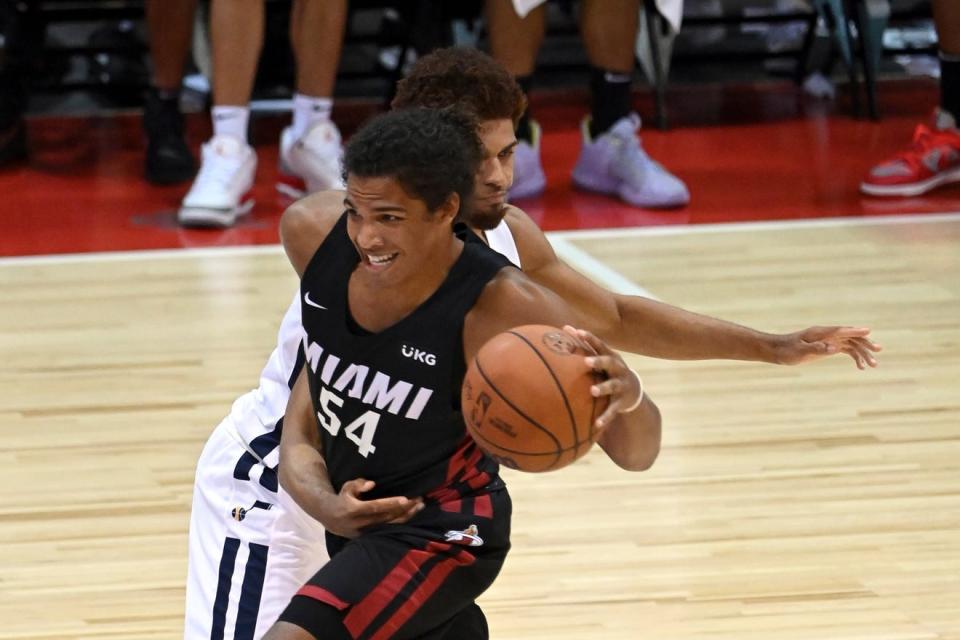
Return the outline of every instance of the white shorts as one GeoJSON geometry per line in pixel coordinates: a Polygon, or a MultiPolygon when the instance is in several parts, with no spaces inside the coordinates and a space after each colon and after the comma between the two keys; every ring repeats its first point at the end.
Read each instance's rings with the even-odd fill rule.
{"type": "Polygon", "coordinates": [[[188,572],[184,639],[192,640],[252,640],[261,638],[279,616],[297,590],[328,560],[323,527],[300,509],[277,485],[275,471],[266,467],[239,438],[234,416],[227,416],[210,436],[198,461],[190,523],[188,572]]]}

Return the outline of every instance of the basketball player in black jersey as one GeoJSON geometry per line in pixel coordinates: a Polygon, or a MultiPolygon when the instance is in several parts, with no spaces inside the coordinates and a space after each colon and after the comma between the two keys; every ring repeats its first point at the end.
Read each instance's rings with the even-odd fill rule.
{"type": "MultiPolygon", "coordinates": [[[[680,360],[713,359],[735,359],[791,365],[806,363],[837,354],[847,354],[860,369],[877,365],[874,353],[881,348],[869,339],[869,328],[844,326],[815,326],[788,334],[766,333],[639,296],[617,295],[599,286],[558,259],[546,237],[533,220],[520,209],[504,202],[513,177],[512,153],[517,143],[513,128],[526,106],[526,99],[511,75],[492,58],[472,48],[441,49],[419,59],[399,86],[392,108],[456,106],[473,112],[480,122],[478,131],[486,153],[477,178],[472,206],[467,209],[466,222],[481,235],[504,221],[514,239],[522,268],[535,282],[559,294],[575,310],[577,323],[618,349],[652,357],[680,360]]],[[[318,192],[292,205],[284,215],[284,224],[311,232],[313,218],[326,216],[342,206],[342,191],[318,192]]],[[[636,471],[644,468],[643,442],[634,444],[630,430],[609,429],[599,443],[614,462],[623,468],[636,471]]]]}
{"type": "MultiPolygon", "coordinates": [[[[534,283],[471,234],[455,235],[453,226],[463,203],[469,202],[483,152],[474,121],[457,111],[399,110],[374,119],[351,139],[343,161],[347,186],[342,213],[324,216],[308,236],[283,226],[284,246],[301,279],[306,362],[290,396],[281,443],[280,481],[296,502],[326,527],[331,560],[300,590],[265,639],[435,638],[494,581],[509,548],[510,500],[495,463],[467,436],[458,400],[466,363],[489,338],[513,326],[534,323],[562,326],[573,314],[562,299],[534,283]]],[[[584,339],[598,352],[588,362],[609,377],[591,391],[611,398],[596,426],[628,428],[644,435],[648,467],[659,453],[660,415],[621,358],[593,335],[568,328],[569,339],[584,339]]]]}

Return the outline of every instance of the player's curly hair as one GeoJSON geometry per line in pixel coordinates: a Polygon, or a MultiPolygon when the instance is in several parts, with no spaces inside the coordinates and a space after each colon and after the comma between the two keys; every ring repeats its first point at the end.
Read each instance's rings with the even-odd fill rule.
{"type": "Polygon", "coordinates": [[[396,179],[408,194],[424,202],[429,211],[436,211],[452,193],[458,193],[462,207],[472,195],[477,172],[484,155],[483,147],[477,135],[477,121],[471,114],[455,109],[438,109],[416,108],[388,112],[372,119],[351,137],[345,149],[343,163],[344,181],[351,175],[361,177],[390,177],[396,179]]]}
{"type": "Polygon", "coordinates": [[[486,54],[473,48],[453,47],[433,51],[416,62],[407,76],[398,83],[396,95],[390,105],[395,109],[418,107],[442,108],[453,106],[472,111],[479,121],[509,118],[516,124],[527,108],[527,100],[517,82],[503,66],[486,54]]]}

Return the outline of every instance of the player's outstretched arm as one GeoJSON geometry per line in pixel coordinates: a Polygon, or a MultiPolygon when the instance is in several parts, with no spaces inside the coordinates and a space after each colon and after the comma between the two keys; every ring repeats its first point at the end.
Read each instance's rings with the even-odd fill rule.
{"type": "Polygon", "coordinates": [[[725,359],[757,361],[780,364],[799,364],[841,353],[849,355],[861,369],[878,364],[874,355],[881,348],[868,338],[870,329],[845,326],[813,327],[790,334],[771,334],[693,312],[643,297],[619,295],[604,289],[559,260],[543,233],[527,215],[518,209],[512,207],[506,219],[516,241],[525,273],[539,284],[555,292],[566,300],[575,311],[577,325],[586,328],[618,349],[653,357],[676,360],[725,359]]]}
{"type": "Polygon", "coordinates": [[[358,536],[363,528],[384,523],[406,521],[422,508],[422,500],[403,497],[392,497],[373,500],[363,500],[361,495],[374,487],[374,482],[360,478],[347,481],[337,493],[332,485],[322,453],[306,375],[301,371],[289,398],[281,437],[279,475],[280,482],[284,489],[304,511],[322,523],[326,529],[337,535],[350,538],[358,536]]]}
{"type": "Polygon", "coordinates": [[[615,324],[610,342],[619,348],[649,356],[678,360],[718,359],[758,361],[774,364],[797,365],[837,354],[845,354],[851,357],[858,368],[874,367],[878,364],[874,354],[882,348],[869,339],[870,328],[839,326],[811,327],[794,333],[784,334],[765,333],[730,322],[695,313],[664,303],[637,296],[614,295],[619,323],[615,324]]]}

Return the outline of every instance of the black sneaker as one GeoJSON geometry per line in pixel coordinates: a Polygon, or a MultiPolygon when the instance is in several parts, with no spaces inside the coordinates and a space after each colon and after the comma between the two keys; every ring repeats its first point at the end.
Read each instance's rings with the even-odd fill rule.
{"type": "Polygon", "coordinates": [[[145,176],[148,181],[155,184],[173,184],[189,180],[194,176],[196,169],[195,160],[185,140],[183,118],[180,112],[177,99],[162,99],[154,88],[147,91],[144,109],[143,124],[147,137],[147,147],[145,159],[145,176]]]}

